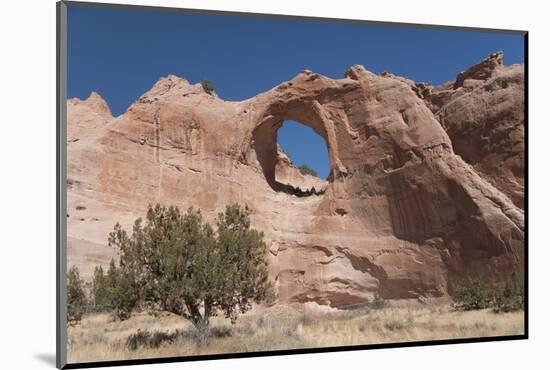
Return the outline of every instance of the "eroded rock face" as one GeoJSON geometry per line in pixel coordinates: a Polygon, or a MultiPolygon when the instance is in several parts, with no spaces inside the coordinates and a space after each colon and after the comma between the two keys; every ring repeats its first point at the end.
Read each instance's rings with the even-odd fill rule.
{"type": "Polygon", "coordinates": [[[92,136],[96,129],[104,125],[113,118],[109,107],[100,95],[93,91],[88,98],[84,101],[77,98],[72,98],[67,101],[67,115],[71,118],[68,122],[67,131],[67,142],[70,143],[78,141],[82,137],[92,136]]]}
{"type": "MultiPolygon", "coordinates": [[[[313,301],[338,307],[370,301],[377,292],[387,299],[446,295],[453,280],[473,272],[495,277],[523,267],[524,232],[523,211],[453,151],[453,143],[430,108],[433,104],[419,93],[418,87],[408,80],[388,74],[378,76],[359,66],[354,66],[346,79],[333,80],[310,71],[303,71],[290,81],[245,101],[227,102],[205,93],[201,87],[174,76],[162,78],[121,116],[110,119],[68,146],[68,217],[69,264],[78,264],[84,276],[90,276],[95,263],[105,264],[117,254],[106,246],[107,236],[116,221],[129,229],[134,219],[143,215],[148,204],[157,202],[185,207],[200,207],[209,221],[229,203],[238,202],[251,207],[253,225],[266,234],[270,271],[281,302],[313,301]],[[281,157],[277,149],[276,132],[285,120],[294,120],[311,127],[326,140],[331,164],[330,176],[321,195],[297,196],[281,181],[281,157]]],[[[69,112],[69,126],[84,118],[69,112]]]]}
{"type": "Polygon", "coordinates": [[[288,192],[297,196],[319,195],[325,192],[328,184],[328,182],[312,175],[306,174],[302,174],[300,170],[294,166],[291,160],[285,152],[278,148],[277,154],[277,158],[275,166],[275,181],[281,184],[281,186],[287,186],[288,192]]]}
{"type": "Polygon", "coordinates": [[[510,198],[517,207],[524,208],[524,154],[525,150],[524,141],[525,110],[524,101],[524,65],[503,66],[503,52],[492,54],[478,64],[459,74],[455,80],[434,88],[420,84],[417,89],[425,99],[451,139],[455,153],[459,154],[466,162],[472,165],[478,173],[510,198]]]}

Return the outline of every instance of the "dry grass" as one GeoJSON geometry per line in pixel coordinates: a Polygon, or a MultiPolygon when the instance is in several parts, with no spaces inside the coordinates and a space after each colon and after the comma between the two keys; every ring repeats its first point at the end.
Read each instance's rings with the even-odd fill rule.
{"type": "Polygon", "coordinates": [[[212,319],[212,326],[219,335],[213,335],[205,345],[194,339],[192,326],[181,318],[168,314],[156,318],[141,312],[125,322],[114,321],[107,313],[85,317],[79,326],[69,328],[69,363],[205,354],[245,352],[269,350],[307,348],[427,340],[494,336],[523,334],[523,312],[497,313],[488,310],[461,312],[453,310],[448,303],[433,302],[425,305],[408,302],[393,302],[390,307],[379,310],[362,309],[345,311],[323,308],[316,305],[278,306],[266,309],[258,308],[240,318],[234,326],[221,316],[212,319]],[[128,337],[139,329],[174,333],[177,329],[182,333],[173,341],[154,348],[141,347],[132,351],[125,345],[128,337]]]}

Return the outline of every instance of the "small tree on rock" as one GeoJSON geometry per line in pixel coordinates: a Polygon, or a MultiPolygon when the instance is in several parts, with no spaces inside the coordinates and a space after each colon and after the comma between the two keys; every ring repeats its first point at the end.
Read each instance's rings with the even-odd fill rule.
{"type": "Polygon", "coordinates": [[[212,95],[215,89],[214,88],[212,81],[207,79],[203,79],[201,82],[201,85],[203,89],[207,94],[212,95]]]}
{"type": "Polygon", "coordinates": [[[352,71],[353,70],[349,67],[345,67],[343,75],[345,79],[346,78],[350,76],[352,71]]]}

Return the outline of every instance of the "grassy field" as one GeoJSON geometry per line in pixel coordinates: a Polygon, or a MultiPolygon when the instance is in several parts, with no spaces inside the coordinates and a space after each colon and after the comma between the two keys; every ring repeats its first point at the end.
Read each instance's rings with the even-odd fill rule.
{"type": "Polygon", "coordinates": [[[465,312],[453,310],[448,302],[432,302],[392,301],[389,307],[378,309],[337,310],[311,304],[265,308],[258,308],[240,317],[235,326],[221,316],[211,320],[212,334],[206,342],[198,341],[196,333],[188,322],[174,315],[168,314],[156,317],[140,313],[123,322],[113,320],[107,313],[85,316],[79,325],[69,328],[69,344],[68,359],[70,363],[205,354],[245,352],[282,349],[289,349],[443,339],[480,337],[523,334],[523,311],[510,313],[495,313],[490,310],[470,311],[465,312]],[[131,351],[126,344],[128,336],[136,333],[138,329],[154,332],[177,333],[157,348],[143,347],[131,351]]]}

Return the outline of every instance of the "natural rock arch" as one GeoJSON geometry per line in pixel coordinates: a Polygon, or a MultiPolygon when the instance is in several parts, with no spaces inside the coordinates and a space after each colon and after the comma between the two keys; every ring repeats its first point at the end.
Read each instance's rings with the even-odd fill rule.
{"type": "MultiPolygon", "coordinates": [[[[339,141],[342,137],[336,133],[334,117],[329,114],[321,102],[327,98],[326,87],[319,90],[306,91],[294,88],[294,81],[301,83],[327,79],[306,69],[293,80],[282,84],[269,92],[254,98],[261,101],[265,99],[265,107],[253,118],[254,124],[251,140],[251,147],[254,151],[257,159],[261,166],[268,184],[275,190],[283,190],[275,180],[275,168],[277,148],[277,130],[282,127],[284,121],[292,120],[311,128],[325,141],[329,158],[330,168],[328,179],[330,183],[335,178],[347,172],[340,158],[339,141]],[[302,94],[306,92],[307,98],[302,94]]],[[[354,85],[352,80],[329,92],[338,95],[346,92],[354,85]]]]}
{"type": "Polygon", "coordinates": [[[322,138],[326,146],[329,159],[330,170],[328,180],[330,182],[333,171],[333,158],[337,155],[331,150],[336,144],[330,145],[331,139],[327,133],[326,127],[315,120],[306,123],[297,119],[290,115],[283,114],[275,116],[271,115],[264,118],[257,128],[253,131],[252,140],[252,145],[265,177],[270,187],[276,191],[291,192],[295,191],[290,184],[284,184],[278,181],[275,173],[278,160],[277,132],[283,125],[285,121],[292,120],[311,128],[322,138]]]}
{"type": "MultiPolygon", "coordinates": [[[[156,202],[201,208],[211,220],[228,203],[237,202],[251,206],[255,227],[264,231],[269,250],[270,271],[283,301],[316,301],[337,306],[371,300],[376,292],[389,299],[447,295],[453,280],[470,273],[483,273],[495,278],[523,266],[524,236],[523,212],[453,152],[451,140],[426,102],[423,91],[412,81],[386,73],[377,75],[355,65],[343,79],[333,79],[306,71],[266,92],[240,102],[225,101],[205,93],[200,84],[193,85],[175,76],[164,77],[122,115],[104,122],[102,116],[94,115],[94,133],[78,132],[82,137],[68,146],[68,174],[71,184],[67,207],[86,206],[87,219],[70,217],[69,222],[69,243],[82,254],[99,250],[115,220],[130,225],[134,218],[144,213],[143,205],[156,202]],[[276,152],[276,131],[285,120],[293,120],[312,128],[326,141],[330,164],[330,184],[324,196],[296,199],[275,191],[274,156],[276,152]],[[82,235],[82,222],[95,219],[96,236],[82,235]]],[[[92,100],[87,102],[69,101],[69,133],[75,133],[97,108],[92,100]]],[[[112,258],[105,252],[105,263],[112,258]]]]}

